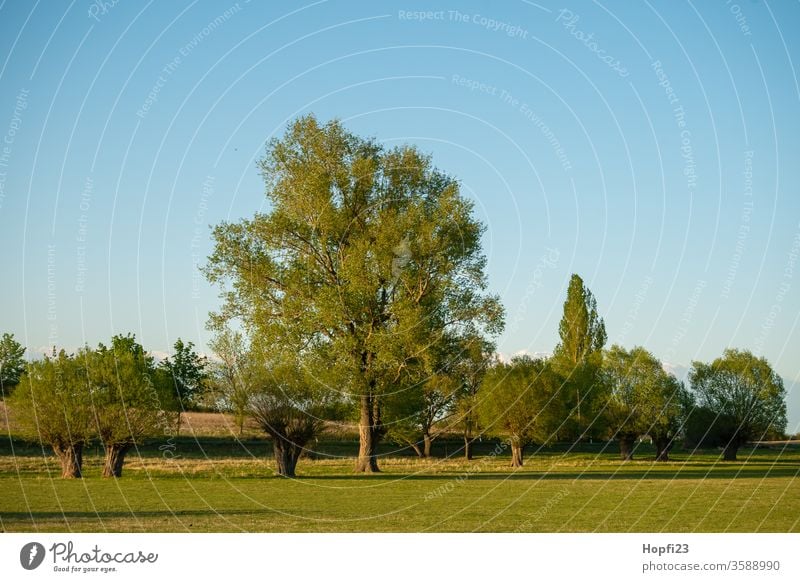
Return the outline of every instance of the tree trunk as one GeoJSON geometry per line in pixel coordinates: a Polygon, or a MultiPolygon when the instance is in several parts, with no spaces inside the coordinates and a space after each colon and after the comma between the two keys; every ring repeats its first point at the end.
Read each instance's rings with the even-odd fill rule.
{"type": "Polygon", "coordinates": [[[619,435],[619,444],[621,460],[626,461],[633,460],[634,456],[634,452],[633,451],[635,443],[636,437],[635,435],[625,434],[627,435],[619,435]]]}
{"type": "Polygon", "coordinates": [[[669,461],[669,452],[672,447],[672,439],[667,436],[657,436],[652,439],[656,449],[656,455],[655,460],[659,462],[665,462],[669,461]]]}
{"type": "Polygon", "coordinates": [[[288,442],[285,437],[277,436],[273,436],[273,447],[277,470],[278,475],[286,477],[295,477],[296,465],[302,451],[303,447],[296,444],[288,442]]]}
{"type": "Polygon", "coordinates": [[[122,469],[126,455],[131,445],[127,443],[114,443],[106,446],[104,464],[102,472],[102,477],[107,478],[118,478],[122,476],[122,469]]]}
{"type": "Polygon", "coordinates": [[[737,453],[739,446],[739,444],[735,442],[730,442],[723,448],[723,460],[728,461],[737,461],[737,453]]]}
{"type": "Polygon", "coordinates": [[[413,450],[414,450],[418,457],[419,458],[424,458],[424,453],[417,443],[411,442],[409,444],[413,450]]]}
{"type": "Polygon", "coordinates": [[[66,445],[58,444],[54,444],[53,449],[61,464],[62,470],[62,479],[82,478],[82,461],[83,443],[75,443],[66,445]]]}
{"type": "Polygon", "coordinates": [[[356,464],[356,472],[374,473],[379,471],[377,460],[377,447],[378,441],[381,435],[380,426],[379,411],[375,395],[362,395],[360,403],[359,438],[360,442],[359,449],[359,453],[356,464]]]}
{"type": "Polygon", "coordinates": [[[472,447],[473,443],[473,439],[469,437],[465,433],[464,438],[464,452],[466,461],[472,460],[473,456],[473,449],[472,447]]]}
{"type": "Polygon", "coordinates": [[[431,434],[427,432],[423,434],[423,454],[424,458],[431,458],[431,449],[433,440],[430,435],[431,434]]]}
{"type": "Polygon", "coordinates": [[[523,465],[523,457],[524,445],[517,443],[512,443],[511,445],[512,459],[511,466],[515,468],[522,467],[523,465]]]}

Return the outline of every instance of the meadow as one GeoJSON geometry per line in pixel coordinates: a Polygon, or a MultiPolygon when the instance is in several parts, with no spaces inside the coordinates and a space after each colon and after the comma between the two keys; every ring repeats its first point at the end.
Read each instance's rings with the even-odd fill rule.
{"type": "Polygon", "coordinates": [[[472,462],[457,456],[458,440],[437,440],[433,459],[419,459],[387,442],[382,446],[381,474],[359,475],[352,473],[357,441],[341,434],[315,442],[313,458],[301,459],[296,480],[273,476],[270,442],[248,429],[241,438],[214,427],[196,426],[167,441],[154,441],[130,453],[121,479],[100,479],[101,451],[96,445],[85,451],[84,479],[62,481],[56,459],[38,445],[7,435],[0,439],[0,525],[2,531],[77,532],[91,531],[110,532],[536,532],[800,532],[800,443],[775,443],[742,449],[737,462],[722,462],[718,450],[690,452],[675,448],[668,463],[653,463],[651,446],[639,444],[634,462],[619,461],[615,443],[583,443],[578,448],[565,445],[527,449],[524,468],[511,469],[508,451],[499,449],[497,441],[480,442],[472,462]]]}

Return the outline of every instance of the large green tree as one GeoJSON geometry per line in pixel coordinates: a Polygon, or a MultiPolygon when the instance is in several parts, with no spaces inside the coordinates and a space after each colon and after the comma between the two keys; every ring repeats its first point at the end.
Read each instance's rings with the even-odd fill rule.
{"type": "Polygon", "coordinates": [[[769,431],[784,432],[787,424],[786,413],[785,391],[781,377],[775,372],[765,358],[756,356],[748,350],[726,349],[723,356],[710,363],[694,362],[689,378],[693,394],[699,407],[711,415],[709,430],[714,432],[724,448],[723,455],[724,460],[736,460],[738,449],[748,441],[763,438],[769,431]]]}
{"type": "Polygon", "coordinates": [[[549,362],[524,356],[514,358],[510,363],[497,363],[485,375],[480,398],[479,411],[481,422],[486,432],[509,439],[512,455],[512,467],[522,467],[525,446],[534,443],[543,444],[553,440],[564,415],[563,401],[558,397],[562,384],[562,379],[549,362]]]}
{"type": "Polygon", "coordinates": [[[580,439],[599,430],[598,420],[604,396],[601,383],[597,382],[602,359],[602,351],[607,339],[604,321],[598,314],[596,300],[579,275],[573,274],[570,280],[559,326],[560,341],[554,350],[553,363],[565,379],[563,398],[570,413],[562,427],[562,431],[568,439],[580,439]]]}
{"type": "Polygon", "coordinates": [[[167,422],[157,390],[152,378],[155,372],[154,362],[132,334],[113,336],[110,347],[100,344],[96,350],[84,349],[77,356],[84,359],[92,392],[92,401],[97,431],[105,450],[105,454],[102,477],[121,477],[126,456],[132,447],[142,444],[143,440],[163,433],[167,422]]]}
{"type": "Polygon", "coordinates": [[[642,347],[635,347],[628,351],[615,344],[606,353],[603,360],[603,381],[609,390],[604,412],[612,435],[619,442],[621,458],[625,460],[633,460],[635,442],[640,436],[650,435],[656,445],[658,460],[664,461],[668,459],[668,452],[676,430],[676,423],[681,411],[681,384],[672,376],[664,370],[660,361],[642,347]]]}
{"type": "Polygon", "coordinates": [[[95,434],[94,410],[90,385],[84,360],[67,354],[63,351],[29,363],[17,387],[9,399],[9,404],[25,435],[40,441],[45,446],[51,446],[61,465],[63,478],[80,478],[82,474],[83,448],[95,434]]]}
{"type": "Polygon", "coordinates": [[[8,394],[19,382],[21,376],[25,369],[25,361],[24,356],[25,348],[15,340],[13,334],[4,333],[0,342],[0,395],[8,394]]]}
{"type": "Polygon", "coordinates": [[[497,298],[486,295],[485,259],[479,246],[484,227],[472,216],[472,204],[461,196],[457,181],[434,168],[429,158],[410,146],[386,149],[373,140],[354,136],[337,121],[321,124],[311,115],[293,122],[284,137],[270,141],[260,166],[266,186],[268,211],[241,222],[219,224],[214,230],[215,249],[205,270],[210,282],[223,285],[223,309],[211,317],[212,329],[237,318],[251,336],[257,336],[280,352],[302,355],[307,351],[326,360],[331,374],[337,376],[358,410],[360,443],[356,471],[378,472],[376,446],[386,432],[385,394],[419,389],[418,371],[431,347],[456,335],[500,331],[504,314],[497,298]]]}

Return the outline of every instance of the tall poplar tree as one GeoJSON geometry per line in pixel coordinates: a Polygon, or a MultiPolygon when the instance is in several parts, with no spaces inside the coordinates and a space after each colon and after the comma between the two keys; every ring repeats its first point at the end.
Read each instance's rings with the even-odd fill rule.
{"type": "Polygon", "coordinates": [[[579,439],[593,431],[599,404],[602,399],[602,385],[597,381],[602,359],[602,350],[607,340],[607,336],[603,319],[598,315],[596,300],[579,275],[572,274],[570,281],[559,327],[560,342],[554,350],[554,363],[565,379],[563,398],[570,413],[569,421],[565,425],[569,437],[579,439]]]}

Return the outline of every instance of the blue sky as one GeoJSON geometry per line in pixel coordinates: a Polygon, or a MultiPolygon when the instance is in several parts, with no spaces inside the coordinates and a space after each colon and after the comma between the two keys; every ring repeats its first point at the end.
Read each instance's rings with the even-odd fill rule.
{"type": "Polygon", "coordinates": [[[557,341],[557,327],[570,273],[579,272],[596,296],[612,342],[646,346],[681,375],[693,359],[711,360],[729,346],[748,348],[770,359],[790,388],[790,430],[800,424],[800,263],[799,106],[800,4],[784,2],[458,2],[348,2],[333,0],[308,3],[204,2],[1,2],[0,9],[0,239],[3,251],[2,326],[35,352],[55,343],[70,348],[132,330],[150,350],[165,352],[178,336],[205,348],[207,313],[217,305],[217,294],[196,271],[210,251],[209,225],[246,216],[264,207],[263,186],[255,167],[266,140],[281,133],[290,119],[311,111],[324,120],[338,116],[351,130],[392,144],[413,143],[432,154],[438,167],[456,176],[488,228],[484,242],[492,290],[500,294],[507,309],[507,330],[499,340],[500,352],[549,352],[557,341]]]}

